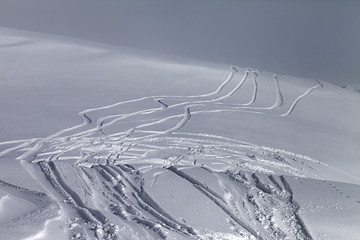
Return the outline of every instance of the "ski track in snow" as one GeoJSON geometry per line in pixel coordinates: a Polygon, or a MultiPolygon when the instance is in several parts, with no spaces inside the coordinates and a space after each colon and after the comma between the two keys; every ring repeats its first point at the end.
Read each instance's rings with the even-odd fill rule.
{"type": "MultiPolygon", "coordinates": [[[[206,94],[193,96],[156,96],[144,97],[137,99],[119,102],[114,104],[102,107],[89,109],[80,112],[79,115],[83,117],[83,122],[70,128],[64,129],[42,139],[18,140],[21,144],[10,147],[0,152],[0,157],[16,151],[23,151],[25,152],[16,159],[31,161],[38,158],[39,155],[51,155],[52,158],[58,159],[62,154],[70,150],[75,150],[71,146],[80,147],[89,143],[86,138],[92,139],[90,137],[101,133],[104,137],[104,141],[115,139],[135,143],[142,140],[160,136],[164,136],[169,135],[181,129],[190,119],[192,115],[203,115],[209,113],[234,112],[242,112],[259,114],[274,114],[270,110],[282,107],[284,102],[279,83],[278,78],[275,74],[274,77],[276,102],[270,107],[250,107],[256,101],[258,85],[256,78],[258,74],[257,70],[246,69],[243,77],[239,83],[229,92],[220,97],[220,94],[226,85],[233,80],[234,76],[239,70],[232,66],[230,73],[225,81],[214,92],[206,94]],[[99,117],[95,122],[90,115],[92,113],[114,108],[123,105],[141,102],[144,101],[153,101],[160,105],[160,107],[141,110],[129,113],[114,114],[99,117]],[[255,87],[250,102],[236,105],[223,103],[222,101],[232,96],[235,92],[239,90],[243,84],[248,78],[248,74],[252,74],[252,80],[255,87]],[[106,129],[114,126],[122,122],[127,119],[139,118],[143,118],[144,123],[135,126],[124,131],[107,134],[103,133],[106,129]],[[180,119],[176,125],[163,131],[143,131],[142,129],[163,124],[171,120],[176,120],[180,119]],[[47,145],[54,146],[57,145],[69,145],[57,155],[50,153],[44,149],[47,145]],[[196,110],[192,111],[191,108],[202,107],[212,107],[218,108],[213,110],[196,110]],[[176,100],[179,102],[172,105],[166,103],[167,99],[172,100],[176,100]],[[168,117],[157,117],[161,112],[170,113],[168,117]],[[145,119],[150,115],[155,117],[151,119],[145,119]],[[67,135],[65,135],[78,130],[79,132],[67,135]],[[132,137],[135,135],[142,135],[137,137],[132,137]],[[84,139],[83,143],[78,139],[84,139]],[[214,96],[215,98],[206,99],[214,96]]],[[[299,101],[314,90],[323,86],[319,81],[318,84],[310,88],[293,102],[290,108],[283,113],[277,115],[284,117],[290,115],[299,101]]],[[[17,141],[10,141],[8,142],[1,142],[0,145],[14,145],[17,141]]],[[[95,137],[94,140],[102,140],[101,137],[95,137]]]]}
{"type": "MultiPolygon", "coordinates": [[[[228,218],[234,229],[233,235],[216,235],[220,238],[227,236],[240,236],[244,238],[269,239],[267,237],[281,239],[311,239],[309,232],[299,216],[297,203],[293,200],[291,188],[283,176],[278,177],[274,174],[288,175],[322,179],[318,170],[327,165],[309,157],[283,150],[270,148],[220,136],[204,133],[181,132],[182,128],[195,116],[210,114],[220,114],[226,112],[241,112],[272,115],[280,117],[285,117],[293,113],[297,104],[314,90],[323,86],[320,82],[295,99],[288,109],[284,109],[284,99],[278,77],[274,75],[274,94],[275,102],[270,106],[254,106],[258,97],[258,70],[246,69],[240,81],[230,90],[224,90],[240,72],[235,66],[231,70],[224,82],[213,92],[207,94],[190,96],[150,96],[121,102],[97,108],[87,109],[78,114],[84,119],[82,123],[55,133],[47,137],[4,142],[0,143],[2,150],[0,157],[6,156],[37,165],[49,183],[48,190],[56,200],[55,204],[49,200],[41,205],[34,200],[40,209],[52,206],[61,207],[63,216],[69,224],[68,230],[70,237],[93,237],[99,239],[127,238],[139,234],[147,238],[164,239],[168,236],[195,239],[206,239],[215,236],[203,229],[198,229],[172,216],[147,193],[142,174],[146,173],[148,168],[161,168],[151,186],[158,184],[157,176],[168,173],[185,180],[217,206],[228,218]],[[226,194],[222,195],[188,174],[181,166],[191,168],[199,168],[211,172],[218,177],[220,186],[226,194]],[[249,80],[250,74],[254,92],[248,102],[236,104],[229,104],[224,101],[238,92],[245,82],[249,80]],[[63,174],[62,164],[71,164],[74,172],[78,174],[87,190],[75,186],[63,174]],[[158,107],[142,109],[127,113],[117,112],[124,107],[143,103],[156,103],[158,107]],[[235,190],[229,187],[224,178],[231,178],[231,184],[239,185],[241,190],[235,190]],[[82,196],[85,192],[98,202],[87,199],[82,196]],[[254,173],[250,176],[248,172],[260,172],[259,176],[254,173]],[[270,176],[265,180],[262,174],[270,176]]],[[[17,187],[0,181],[0,189],[10,193],[17,187]]],[[[22,194],[39,195],[22,189],[22,194]]],[[[51,198],[44,194],[43,198],[51,198]]]]}

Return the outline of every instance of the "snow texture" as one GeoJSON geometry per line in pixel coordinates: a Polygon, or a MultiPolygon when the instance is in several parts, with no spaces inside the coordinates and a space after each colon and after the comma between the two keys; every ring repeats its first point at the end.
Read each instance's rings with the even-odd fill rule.
{"type": "Polygon", "coordinates": [[[0,127],[0,239],[297,239],[357,239],[360,219],[360,178],[358,157],[360,153],[359,94],[318,80],[303,79],[265,72],[255,69],[200,62],[93,43],[47,35],[0,28],[0,108],[1,112],[0,127]]]}

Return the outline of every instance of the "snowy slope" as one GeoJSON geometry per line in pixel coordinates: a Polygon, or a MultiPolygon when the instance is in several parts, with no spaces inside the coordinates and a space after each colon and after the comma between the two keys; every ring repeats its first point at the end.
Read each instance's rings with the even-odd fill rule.
{"type": "Polygon", "coordinates": [[[65,239],[70,238],[135,239],[355,239],[359,232],[357,228],[360,218],[359,158],[360,130],[358,126],[360,97],[358,93],[323,82],[274,74],[254,69],[201,62],[53,36],[0,28],[0,111],[0,239],[65,239]]]}

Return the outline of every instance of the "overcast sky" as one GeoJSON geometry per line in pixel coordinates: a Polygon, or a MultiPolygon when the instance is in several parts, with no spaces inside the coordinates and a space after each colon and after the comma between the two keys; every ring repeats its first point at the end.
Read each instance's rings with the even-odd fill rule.
{"type": "Polygon", "coordinates": [[[249,0],[245,1],[235,0],[181,0],[177,1],[165,0],[60,0],[0,0],[0,26],[56,34],[122,46],[150,50],[170,54],[217,62],[232,64],[244,67],[252,67],[283,74],[320,79],[341,85],[360,82],[360,1],[340,0],[325,0],[321,1],[309,0],[262,0],[249,0]]]}

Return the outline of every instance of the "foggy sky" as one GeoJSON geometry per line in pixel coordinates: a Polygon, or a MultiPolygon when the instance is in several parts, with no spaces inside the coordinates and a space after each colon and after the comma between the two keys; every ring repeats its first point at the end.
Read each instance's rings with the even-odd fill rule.
{"type": "Polygon", "coordinates": [[[56,34],[122,46],[149,50],[169,54],[260,69],[283,74],[325,80],[342,86],[351,83],[360,83],[360,1],[341,0],[304,1],[286,0],[264,1],[256,0],[239,1],[235,0],[184,0],[178,1],[156,0],[150,1],[106,0],[0,0],[0,26],[56,34]]]}

